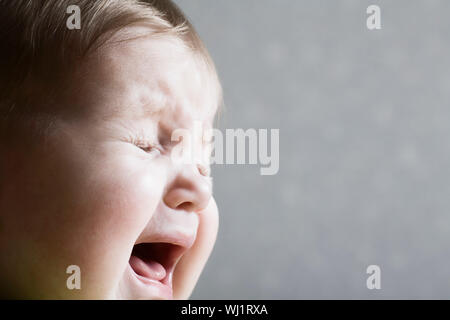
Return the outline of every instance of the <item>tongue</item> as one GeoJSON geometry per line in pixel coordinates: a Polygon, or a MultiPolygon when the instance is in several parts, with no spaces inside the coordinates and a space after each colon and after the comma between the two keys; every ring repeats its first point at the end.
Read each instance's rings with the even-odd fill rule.
{"type": "Polygon", "coordinates": [[[153,260],[144,261],[140,258],[136,256],[132,255],[129,261],[130,265],[137,274],[141,276],[159,281],[165,278],[166,274],[165,268],[159,263],[153,260]]]}

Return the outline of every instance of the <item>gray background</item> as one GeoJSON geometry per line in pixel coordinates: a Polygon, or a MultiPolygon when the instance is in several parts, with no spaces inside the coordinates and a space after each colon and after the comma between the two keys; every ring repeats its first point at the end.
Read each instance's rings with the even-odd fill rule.
{"type": "Polygon", "coordinates": [[[177,0],[178,4],[192,20],[215,60],[224,88],[226,108],[219,123],[220,128],[280,128],[280,172],[274,176],[261,176],[256,165],[223,165],[214,167],[215,195],[220,209],[221,221],[217,244],[192,298],[197,299],[410,298],[450,298],[450,148],[448,142],[450,131],[450,1],[399,1],[199,0],[177,0]],[[370,31],[366,28],[366,7],[374,3],[381,7],[382,30],[370,31]],[[381,267],[381,290],[368,290],[366,286],[366,267],[374,263],[381,267]]]}

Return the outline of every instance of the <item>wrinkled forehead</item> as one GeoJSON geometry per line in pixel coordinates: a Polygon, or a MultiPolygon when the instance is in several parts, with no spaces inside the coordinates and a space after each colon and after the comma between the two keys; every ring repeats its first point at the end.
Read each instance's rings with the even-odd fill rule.
{"type": "Polygon", "coordinates": [[[181,40],[174,37],[152,36],[140,36],[132,39],[111,41],[91,56],[80,74],[83,82],[81,102],[85,105],[91,105],[95,114],[102,118],[109,117],[134,117],[138,118],[156,114],[174,114],[174,120],[191,117],[195,121],[212,121],[219,105],[221,97],[219,84],[215,71],[210,68],[201,53],[195,52],[185,46],[181,40]]]}

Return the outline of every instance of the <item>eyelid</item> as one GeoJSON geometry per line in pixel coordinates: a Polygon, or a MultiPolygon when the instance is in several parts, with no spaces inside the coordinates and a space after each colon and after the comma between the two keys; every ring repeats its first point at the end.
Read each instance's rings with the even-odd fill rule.
{"type": "Polygon", "coordinates": [[[161,153],[162,151],[160,146],[156,144],[146,143],[137,143],[136,146],[140,148],[142,150],[149,153],[149,152],[157,150],[158,151],[161,153]]]}
{"type": "Polygon", "coordinates": [[[156,150],[162,153],[162,147],[157,143],[155,143],[149,142],[149,139],[138,138],[134,138],[134,137],[130,139],[130,142],[134,145],[139,148],[143,151],[149,153],[156,150]]]}
{"type": "Polygon", "coordinates": [[[137,145],[137,147],[138,147],[142,150],[146,152],[150,152],[154,150],[158,150],[158,149],[151,145],[146,146],[144,145],[137,145]]]}

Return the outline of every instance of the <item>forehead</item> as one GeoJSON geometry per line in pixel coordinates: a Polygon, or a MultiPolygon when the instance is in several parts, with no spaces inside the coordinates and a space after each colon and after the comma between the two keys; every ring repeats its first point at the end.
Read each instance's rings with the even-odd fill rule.
{"type": "Polygon", "coordinates": [[[90,108],[89,112],[102,118],[111,117],[141,119],[157,115],[172,116],[173,123],[187,120],[212,121],[217,110],[219,99],[218,81],[215,74],[210,71],[199,55],[193,52],[183,45],[182,40],[172,37],[163,37],[143,36],[136,31],[125,39],[116,36],[91,56],[81,71],[83,85],[79,88],[82,94],[79,98],[79,103],[90,108]]]}

